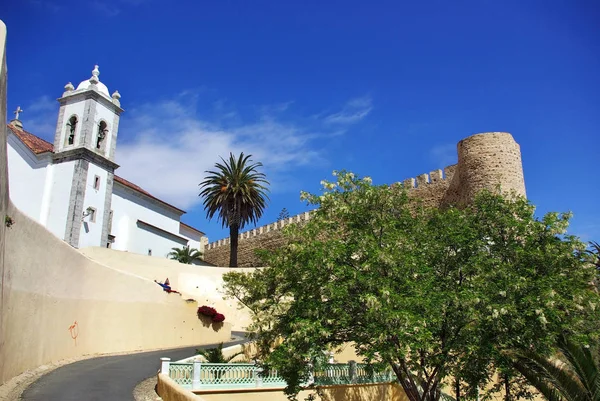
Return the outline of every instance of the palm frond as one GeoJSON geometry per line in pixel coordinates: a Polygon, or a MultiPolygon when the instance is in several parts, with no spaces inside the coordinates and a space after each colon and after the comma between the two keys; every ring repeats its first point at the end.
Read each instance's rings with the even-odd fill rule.
{"type": "Polygon", "coordinates": [[[595,362],[590,349],[576,344],[562,337],[559,343],[559,347],[567,362],[573,370],[588,394],[589,399],[591,399],[593,393],[598,391],[599,368],[595,362]]]}
{"type": "Polygon", "coordinates": [[[555,359],[549,359],[531,352],[522,352],[517,354],[513,361],[513,366],[541,393],[551,401],[600,401],[600,373],[598,355],[594,354],[591,350],[566,338],[561,337],[558,342],[558,353],[555,359]]]}
{"type": "Polygon", "coordinates": [[[565,400],[547,377],[540,372],[536,367],[531,365],[526,359],[520,359],[515,361],[513,365],[515,369],[521,373],[529,382],[540,393],[549,401],[563,401],[565,400]]]}

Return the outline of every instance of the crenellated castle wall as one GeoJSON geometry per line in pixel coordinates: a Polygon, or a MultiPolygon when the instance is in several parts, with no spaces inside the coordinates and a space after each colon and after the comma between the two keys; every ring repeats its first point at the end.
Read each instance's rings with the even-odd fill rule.
{"type": "MultiPolygon", "coordinates": [[[[496,190],[499,186],[502,192],[513,192],[526,196],[520,149],[511,134],[502,132],[491,132],[473,135],[460,141],[457,145],[458,163],[414,178],[405,179],[402,183],[409,191],[409,196],[420,199],[426,207],[439,207],[444,205],[468,203],[482,189],[496,190]]],[[[240,267],[253,267],[260,266],[260,261],[253,251],[257,249],[275,249],[285,243],[280,229],[288,225],[300,223],[310,219],[310,213],[306,212],[296,216],[247,231],[240,234],[238,246],[238,263],[240,267]]],[[[226,238],[208,244],[205,250],[205,260],[218,266],[228,266],[229,260],[230,239],[226,238]]]]}

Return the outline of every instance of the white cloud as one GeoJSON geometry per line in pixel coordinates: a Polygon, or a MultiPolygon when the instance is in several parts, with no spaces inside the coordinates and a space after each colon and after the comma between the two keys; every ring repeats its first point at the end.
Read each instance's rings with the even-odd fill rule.
{"type": "Polygon", "coordinates": [[[335,124],[344,125],[356,123],[365,118],[372,110],[372,101],[370,97],[366,96],[349,100],[340,112],[329,115],[325,117],[325,122],[328,124],[335,124]]]}
{"type": "MultiPolygon", "coordinates": [[[[259,115],[251,122],[242,122],[241,118],[229,119],[219,115],[210,119],[198,117],[196,113],[196,94],[186,93],[176,98],[139,106],[129,110],[123,117],[119,133],[116,160],[121,166],[116,173],[134,182],[155,195],[182,208],[189,208],[200,202],[198,184],[203,180],[206,170],[213,169],[215,162],[220,161],[219,157],[228,158],[230,152],[251,154],[253,160],[262,162],[273,192],[285,190],[298,167],[324,163],[325,158],[317,140],[340,134],[340,130],[327,128],[327,118],[316,121],[309,118],[299,121],[286,119],[284,112],[290,107],[291,103],[259,108],[259,115]]],[[[228,108],[225,114],[239,116],[236,112],[228,108]]]]}
{"type": "Polygon", "coordinates": [[[23,106],[24,110],[19,119],[23,122],[24,129],[51,142],[53,141],[59,107],[58,101],[47,96],[43,96],[36,99],[30,104],[23,106]]]}
{"type": "Polygon", "coordinates": [[[48,96],[42,96],[32,102],[28,107],[28,112],[55,112],[58,108],[58,102],[54,99],[53,99],[48,96]]]}
{"type": "Polygon", "coordinates": [[[433,161],[440,167],[445,167],[457,163],[457,152],[455,144],[443,144],[436,146],[430,150],[430,156],[433,161]]]}

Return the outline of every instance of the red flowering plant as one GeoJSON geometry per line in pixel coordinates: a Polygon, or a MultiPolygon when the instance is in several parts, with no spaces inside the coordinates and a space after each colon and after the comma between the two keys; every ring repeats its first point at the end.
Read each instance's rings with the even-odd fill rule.
{"type": "Polygon", "coordinates": [[[215,323],[219,323],[224,321],[225,320],[225,316],[224,315],[220,313],[216,313],[212,318],[212,321],[215,323]]]}
{"type": "Polygon", "coordinates": [[[208,306],[204,305],[204,306],[199,307],[197,313],[200,318],[201,314],[202,316],[206,316],[211,318],[215,318],[213,317],[218,314],[215,308],[208,306]]]}

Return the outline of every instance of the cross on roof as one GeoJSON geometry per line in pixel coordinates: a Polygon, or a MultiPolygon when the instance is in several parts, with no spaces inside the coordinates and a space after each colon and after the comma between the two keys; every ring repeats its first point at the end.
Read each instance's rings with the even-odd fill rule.
{"type": "Polygon", "coordinates": [[[16,116],[15,119],[19,120],[19,114],[23,112],[24,110],[19,107],[21,106],[18,106],[16,110],[13,112],[16,116]]]}

